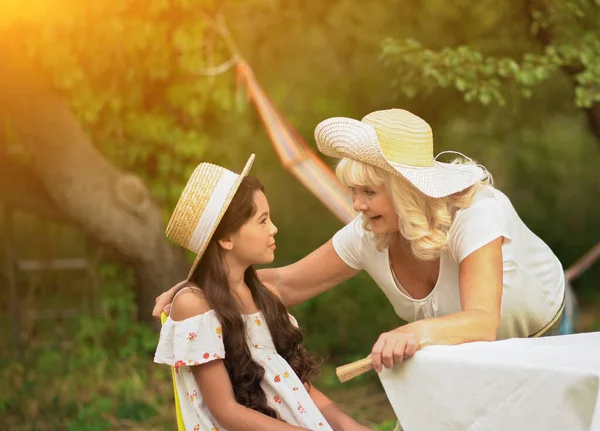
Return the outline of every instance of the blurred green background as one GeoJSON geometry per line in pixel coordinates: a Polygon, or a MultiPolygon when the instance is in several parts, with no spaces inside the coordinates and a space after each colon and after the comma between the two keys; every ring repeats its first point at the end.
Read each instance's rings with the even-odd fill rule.
{"type": "MultiPolygon", "coordinates": [[[[278,232],[277,266],[293,263],[329,239],[343,225],[281,166],[257,114],[238,83],[231,61],[243,57],[277,108],[314,149],[313,127],[331,115],[359,118],[374,110],[400,106],[424,117],[434,128],[436,151],[457,150],[483,163],[494,176],[496,185],[508,195],[528,226],[550,245],[567,268],[600,240],[600,2],[591,0],[508,1],[376,0],[371,1],[217,0],[1,0],[0,5],[0,271],[0,315],[2,332],[0,357],[0,430],[42,430],[175,429],[172,389],[168,369],[151,363],[158,333],[149,316],[156,295],[183,278],[190,258],[164,239],[164,226],[189,175],[200,161],[210,161],[239,172],[251,151],[258,155],[252,172],[264,182],[278,232]]],[[[364,273],[331,291],[291,310],[306,330],[306,346],[325,360],[317,385],[363,423],[384,430],[393,429],[393,413],[373,373],[346,384],[336,383],[334,367],[365,356],[380,333],[402,324],[378,288],[364,273]]],[[[600,330],[600,265],[595,265],[573,281],[583,311],[578,330],[600,330]]]]}

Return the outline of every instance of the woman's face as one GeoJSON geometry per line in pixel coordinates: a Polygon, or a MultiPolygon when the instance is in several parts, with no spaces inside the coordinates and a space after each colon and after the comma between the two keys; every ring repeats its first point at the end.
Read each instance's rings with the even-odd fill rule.
{"type": "Polygon", "coordinates": [[[255,214],[235,233],[231,237],[233,245],[232,251],[238,261],[242,262],[249,265],[271,263],[274,259],[275,241],[274,237],[278,230],[276,226],[271,222],[268,202],[264,193],[259,190],[254,193],[254,203],[256,210],[255,214]]]}
{"type": "Polygon", "coordinates": [[[399,221],[398,216],[394,208],[391,198],[384,186],[356,186],[349,186],[352,194],[353,204],[354,210],[362,213],[370,225],[373,233],[389,233],[398,231],[399,221]]]}

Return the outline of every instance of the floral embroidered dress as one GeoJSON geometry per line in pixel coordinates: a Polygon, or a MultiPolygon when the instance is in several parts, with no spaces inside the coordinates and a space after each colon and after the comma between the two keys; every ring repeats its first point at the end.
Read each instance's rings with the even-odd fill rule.
{"type": "MultiPolygon", "coordinates": [[[[214,311],[211,310],[203,314],[181,321],[174,321],[168,318],[162,327],[154,361],[158,363],[172,365],[175,370],[175,379],[181,406],[181,411],[186,431],[226,431],[213,417],[204,400],[189,366],[199,365],[225,356],[221,325],[214,311]]],[[[248,334],[247,340],[253,359],[265,369],[265,374],[261,384],[269,403],[278,413],[280,418],[290,424],[313,430],[332,430],[310,397],[302,383],[286,360],[277,353],[268,328],[261,312],[245,315],[248,334]]],[[[295,318],[289,314],[291,322],[297,326],[295,318]]]]}

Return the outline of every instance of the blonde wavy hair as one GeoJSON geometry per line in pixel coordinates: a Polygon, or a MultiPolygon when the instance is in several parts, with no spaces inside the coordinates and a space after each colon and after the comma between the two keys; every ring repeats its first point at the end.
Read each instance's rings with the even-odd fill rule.
{"type": "MultiPolygon", "coordinates": [[[[342,158],[338,164],[336,170],[336,175],[339,181],[345,186],[384,186],[390,197],[399,219],[398,232],[375,234],[377,249],[381,251],[390,246],[397,238],[399,233],[409,241],[412,252],[418,259],[430,261],[438,259],[441,253],[447,249],[450,229],[457,211],[470,206],[475,195],[480,187],[493,184],[493,178],[483,166],[485,177],[479,182],[460,192],[441,198],[432,198],[421,192],[400,174],[396,175],[374,166],[347,158],[342,158]]],[[[470,160],[456,159],[452,163],[470,164],[477,165],[476,161],[470,160]]],[[[367,219],[363,217],[363,229],[371,230],[367,219]]]]}

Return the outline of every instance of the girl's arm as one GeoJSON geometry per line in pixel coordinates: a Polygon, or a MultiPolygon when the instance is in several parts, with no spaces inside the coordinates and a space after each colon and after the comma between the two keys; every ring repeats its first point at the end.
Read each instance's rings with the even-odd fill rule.
{"type": "Polygon", "coordinates": [[[380,372],[382,365],[389,369],[396,363],[402,362],[404,358],[412,356],[422,343],[453,345],[475,341],[494,341],[500,322],[500,311],[503,282],[503,270],[502,247],[503,237],[499,237],[464,258],[459,267],[459,283],[462,311],[444,316],[425,319],[413,322],[381,335],[372,350],[373,367],[380,372]]]}
{"type": "Polygon", "coordinates": [[[357,270],[347,265],[338,255],[334,249],[331,240],[301,260],[285,267],[264,269],[257,271],[258,275],[262,282],[275,286],[281,294],[282,300],[288,308],[318,295],[326,291],[357,274],[357,270]]]}
{"type": "Polygon", "coordinates": [[[312,399],[334,431],[372,431],[371,429],[361,425],[335,405],[329,398],[312,385],[309,387],[305,385],[312,399]]]}
{"type": "Polygon", "coordinates": [[[236,401],[229,376],[222,360],[215,360],[208,363],[192,367],[193,374],[208,408],[215,419],[225,428],[231,431],[298,431],[307,429],[288,424],[241,405],[236,401]]]}

